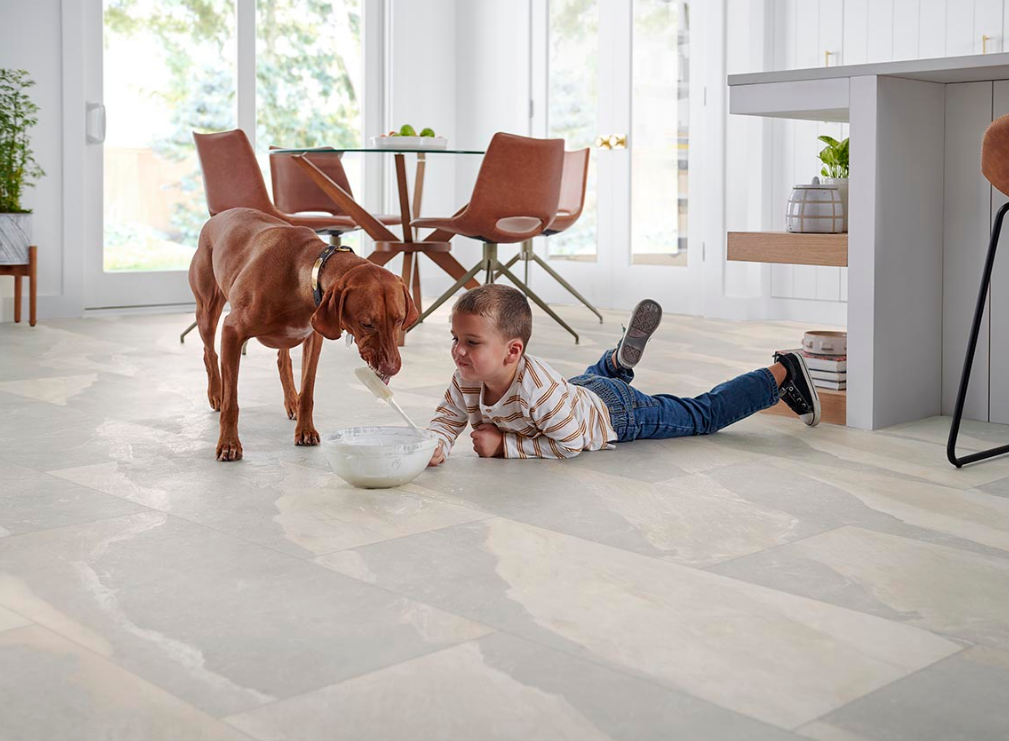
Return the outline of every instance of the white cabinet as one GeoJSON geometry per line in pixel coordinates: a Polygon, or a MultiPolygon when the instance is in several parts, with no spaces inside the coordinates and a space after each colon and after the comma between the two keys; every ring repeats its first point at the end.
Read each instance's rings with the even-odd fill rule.
{"type": "Polygon", "coordinates": [[[865,32],[867,37],[867,62],[884,62],[893,60],[894,18],[894,0],[871,0],[869,11],[869,17],[865,32]]]}
{"type": "Polygon", "coordinates": [[[920,42],[920,12],[921,0],[894,0],[893,7],[893,50],[892,57],[894,61],[920,58],[919,50],[920,42]]]}
{"type": "MultiPolygon", "coordinates": [[[[918,19],[918,58],[926,59],[946,56],[946,0],[919,0],[918,19]]],[[[897,16],[899,22],[901,16],[897,16]]]]}
{"type": "MultiPolygon", "coordinates": [[[[847,65],[863,64],[867,62],[867,44],[866,31],[868,24],[868,10],[869,0],[847,0],[842,5],[843,10],[842,41],[842,64],[847,65]]],[[[775,69],[784,69],[779,67],[775,69]]]]}
{"type": "MultiPolygon", "coordinates": [[[[1003,29],[1003,0],[974,0],[973,46],[972,53],[977,54],[1002,52],[1004,34],[1003,29]]],[[[952,6],[960,3],[951,2],[952,6]]]]}

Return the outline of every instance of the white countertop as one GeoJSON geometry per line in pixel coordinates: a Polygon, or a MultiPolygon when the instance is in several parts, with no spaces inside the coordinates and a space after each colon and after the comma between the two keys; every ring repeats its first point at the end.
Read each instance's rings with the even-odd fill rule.
{"type": "Polygon", "coordinates": [[[896,77],[943,83],[955,83],[1009,79],[1009,53],[994,54],[866,64],[729,75],[728,86],[734,86],[773,83],[824,80],[874,75],[896,77]]]}

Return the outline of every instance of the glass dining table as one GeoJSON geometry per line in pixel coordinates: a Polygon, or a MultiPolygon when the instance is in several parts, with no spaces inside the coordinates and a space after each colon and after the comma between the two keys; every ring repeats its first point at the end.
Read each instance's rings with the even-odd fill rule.
{"type": "MultiPolygon", "coordinates": [[[[428,155],[484,155],[484,150],[472,150],[405,147],[339,148],[321,147],[317,148],[287,148],[270,150],[270,157],[290,156],[304,171],[307,176],[347,215],[351,217],[374,241],[374,250],[367,258],[375,264],[384,265],[399,254],[404,256],[402,278],[413,297],[418,310],[422,312],[418,258],[420,253],[425,254],[456,281],[462,278],[468,270],[449,253],[452,233],[433,231],[422,240],[409,225],[412,218],[419,218],[423,199],[425,166],[428,155]],[[402,238],[398,236],[355,200],[353,196],[326,175],[308,156],[330,155],[341,156],[348,153],[377,153],[394,155],[398,188],[399,209],[402,222],[402,238]],[[417,155],[413,197],[411,202],[406,172],[406,154],[417,155]]],[[[474,278],[464,285],[470,289],[480,285],[474,278]]]]}

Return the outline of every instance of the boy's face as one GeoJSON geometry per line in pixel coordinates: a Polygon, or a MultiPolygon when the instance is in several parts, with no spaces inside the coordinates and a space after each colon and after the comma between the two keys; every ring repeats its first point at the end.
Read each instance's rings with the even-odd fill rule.
{"type": "Polygon", "coordinates": [[[480,316],[453,312],[452,319],[452,357],[463,379],[470,382],[491,382],[502,379],[512,371],[522,354],[523,344],[520,339],[505,339],[496,329],[488,318],[480,316]]]}

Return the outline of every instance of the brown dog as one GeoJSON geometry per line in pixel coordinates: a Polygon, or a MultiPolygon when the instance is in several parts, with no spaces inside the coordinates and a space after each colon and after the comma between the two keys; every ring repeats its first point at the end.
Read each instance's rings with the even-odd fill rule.
{"type": "Polygon", "coordinates": [[[317,308],[313,295],[313,268],[326,246],[310,228],[297,227],[253,209],[234,208],[215,215],[204,225],[188,276],[196,301],[197,325],[205,346],[204,358],[209,380],[208,397],[212,408],[221,412],[217,459],[222,461],[239,460],[244,452],[238,436],[237,383],[242,344],[251,337],[278,351],[278,362],[287,415],[296,420],[295,441],[296,445],[318,445],[320,436],[312,421],[314,383],[323,338],[334,340],[345,330],[355,337],[362,358],[385,380],[400,371],[401,361],[397,346],[398,333],[416,321],[418,313],[400,277],[350,252],[335,252],[325,263],[317,280],[324,293],[317,308]],[[289,349],[304,343],[301,394],[295,388],[289,349]],[[232,308],[222,327],[220,372],[214,344],[217,325],[226,300],[232,308]]]}

